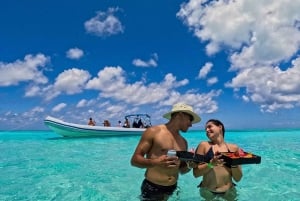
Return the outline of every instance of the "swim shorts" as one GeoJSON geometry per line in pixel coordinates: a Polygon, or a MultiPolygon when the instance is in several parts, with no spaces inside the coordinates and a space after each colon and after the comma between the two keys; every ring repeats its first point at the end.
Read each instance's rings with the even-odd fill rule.
{"type": "Polygon", "coordinates": [[[141,195],[140,197],[141,201],[158,201],[163,200],[168,197],[171,196],[176,189],[177,187],[177,183],[171,186],[164,186],[152,183],[146,179],[144,179],[144,180],[141,187],[141,195]]]}

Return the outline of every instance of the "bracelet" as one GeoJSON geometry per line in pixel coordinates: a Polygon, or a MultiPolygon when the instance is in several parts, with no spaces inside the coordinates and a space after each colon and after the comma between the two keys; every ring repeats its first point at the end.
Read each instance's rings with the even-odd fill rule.
{"type": "Polygon", "coordinates": [[[237,168],[238,166],[237,165],[233,165],[233,166],[230,167],[232,168],[237,168]]]}
{"type": "Polygon", "coordinates": [[[207,167],[212,168],[215,166],[211,163],[207,163],[207,167]]]}

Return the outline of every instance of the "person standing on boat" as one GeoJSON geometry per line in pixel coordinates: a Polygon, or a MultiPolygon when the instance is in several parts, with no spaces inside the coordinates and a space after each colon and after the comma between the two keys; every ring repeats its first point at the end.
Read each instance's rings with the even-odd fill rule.
{"type": "Polygon", "coordinates": [[[146,168],[145,177],[141,186],[141,193],[140,200],[157,201],[166,200],[177,190],[177,181],[180,173],[183,174],[188,172],[189,170],[186,163],[179,160],[177,156],[168,156],[167,153],[169,150],[182,151],[187,151],[188,147],[186,139],[181,136],[180,132],[187,132],[189,128],[192,124],[200,122],[201,118],[197,114],[193,112],[193,108],[191,106],[184,103],[178,103],[173,106],[171,111],[163,115],[164,118],[169,119],[167,123],[147,128],[142,135],[140,140],[131,158],[131,165],[140,168],[146,168]]]}
{"type": "Polygon", "coordinates": [[[111,125],[109,121],[108,120],[104,120],[103,125],[105,127],[110,127],[111,125]]]}
{"type": "Polygon", "coordinates": [[[200,187],[200,195],[207,200],[213,200],[217,197],[222,197],[227,200],[235,200],[236,192],[233,181],[237,182],[241,180],[242,176],[242,172],[241,165],[236,165],[232,166],[225,164],[221,158],[221,152],[237,152],[241,149],[235,144],[225,143],[224,138],[225,132],[225,128],[222,122],[216,119],[211,119],[207,121],[205,126],[206,134],[209,140],[210,141],[206,141],[200,142],[195,152],[198,154],[203,155],[207,163],[203,163],[198,165],[193,170],[193,174],[195,178],[202,176],[202,180],[198,187],[200,187]]]}
{"type": "Polygon", "coordinates": [[[122,124],[120,120],[118,121],[118,125],[116,126],[121,127],[122,127],[122,124]]]}
{"type": "Polygon", "coordinates": [[[126,116],[125,121],[123,127],[128,128],[130,128],[130,123],[127,117],[126,116]]]}
{"type": "Polygon", "coordinates": [[[93,126],[97,125],[96,124],[96,123],[90,116],[89,120],[88,125],[93,126]]]}

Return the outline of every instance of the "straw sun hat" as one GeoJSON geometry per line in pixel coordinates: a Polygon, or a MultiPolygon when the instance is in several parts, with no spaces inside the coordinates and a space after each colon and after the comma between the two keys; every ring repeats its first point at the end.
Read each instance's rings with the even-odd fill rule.
{"type": "Polygon", "coordinates": [[[176,112],[183,112],[188,114],[194,117],[193,118],[192,124],[200,122],[201,120],[200,116],[198,116],[195,112],[194,114],[192,106],[188,105],[184,103],[176,103],[178,104],[174,104],[171,111],[163,115],[164,118],[169,119],[170,119],[172,114],[176,112]]]}

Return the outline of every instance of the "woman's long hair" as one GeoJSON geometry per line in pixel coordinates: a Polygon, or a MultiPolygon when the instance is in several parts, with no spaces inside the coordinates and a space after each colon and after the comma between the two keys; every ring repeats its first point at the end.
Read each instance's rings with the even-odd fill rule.
{"type": "Polygon", "coordinates": [[[224,139],[225,137],[225,129],[224,124],[219,120],[215,119],[211,119],[207,121],[206,124],[210,122],[217,126],[222,126],[222,133],[224,139]]]}

